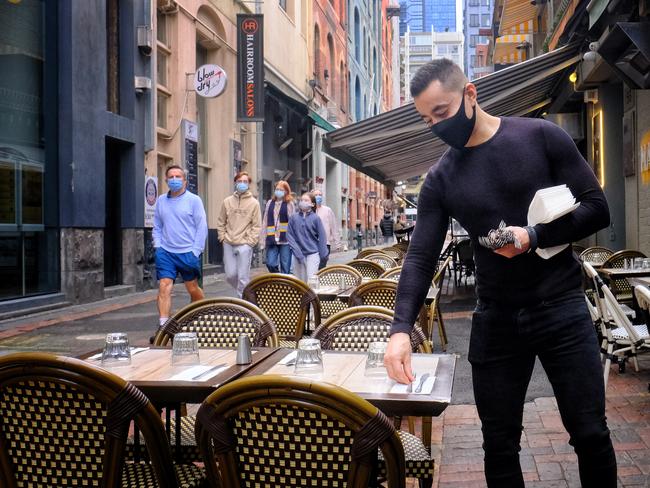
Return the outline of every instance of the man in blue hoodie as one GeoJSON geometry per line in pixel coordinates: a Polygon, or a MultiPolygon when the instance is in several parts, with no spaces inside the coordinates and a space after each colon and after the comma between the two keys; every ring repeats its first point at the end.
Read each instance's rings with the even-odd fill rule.
{"type": "Polygon", "coordinates": [[[177,165],[170,165],[165,174],[169,192],[160,196],[157,201],[154,217],[153,239],[156,252],[155,256],[157,275],[159,282],[158,304],[160,327],[169,319],[171,308],[171,294],[175,278],[180,272],[192,302],[205,298],[197,282],[201,272],[200,257],[204,249],[207,233],[206,215],[201,198],[186,189],[187,182],[184,169],[177,165]]]}

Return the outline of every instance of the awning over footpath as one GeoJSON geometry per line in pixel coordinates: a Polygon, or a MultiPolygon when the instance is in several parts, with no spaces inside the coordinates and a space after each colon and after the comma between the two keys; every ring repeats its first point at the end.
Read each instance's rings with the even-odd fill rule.
{"type": "MultiPolygon", "coordinates": [[[[396,181],[424,174],[440,157],[448,147],[428,129],[411,103],[393,110],[328,133],[325,141],[328,153],[355,168],[381,181],[396,181]]],[[[525,116],[539,110],[551,103],[551,97],[562,77],[581,57],[577,44],[571,44],[532,59],[496,72],[474,81],[477,87],[479,103],[483,109],[495,116],[525,116]]]]}

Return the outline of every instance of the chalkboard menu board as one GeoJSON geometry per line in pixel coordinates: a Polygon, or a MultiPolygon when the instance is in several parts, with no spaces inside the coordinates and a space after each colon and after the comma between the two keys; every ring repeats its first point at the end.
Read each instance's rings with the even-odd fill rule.
{"type": "Polygon", "coordinates": [[[198,150],[198,125],[195,123],[188,120],[183,120],[183,130],[184,138],[182,150],[183,165],[187,172],[187,189],[193,193],[198,194],[198,162],[197,158],[198,150]]]}

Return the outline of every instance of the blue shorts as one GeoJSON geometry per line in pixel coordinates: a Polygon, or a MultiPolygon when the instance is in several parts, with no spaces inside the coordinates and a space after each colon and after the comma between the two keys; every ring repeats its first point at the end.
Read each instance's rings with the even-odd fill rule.
{"type": "Polygon", "coordinates": [[[179,272],[184,281],[191,281],[200,277],[201,271],[201,265],[200,258],[196,257],[193,252],[181,253],[172,253],[167,251],[161,247],[156,249],[155,259],[157,279],[167,278],[175,280],[179,272]]]}

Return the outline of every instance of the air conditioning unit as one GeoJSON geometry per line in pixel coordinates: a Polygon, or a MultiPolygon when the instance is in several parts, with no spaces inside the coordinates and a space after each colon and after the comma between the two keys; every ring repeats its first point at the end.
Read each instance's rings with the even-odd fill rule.
{"type": "Polygon", "coordinates": [[[333,123],[337,122],[338,120],[338,116],[339,110],[337,104],[330,102],[327,106],[327,121],[333,123]]]}
{"type": "Polygon", "coordinates": [[[590,103],[597,104],[598,102],[598,89],[592,89],[588,90],[584,90],[584,103],[590,103]]]}
{"type": "Polygon", "coordinates": [[[152,82],[151,78],[146,77],[142,76],[135,76],[134,83],[136,92],[141,93],[152,89],[152,82]]]}

